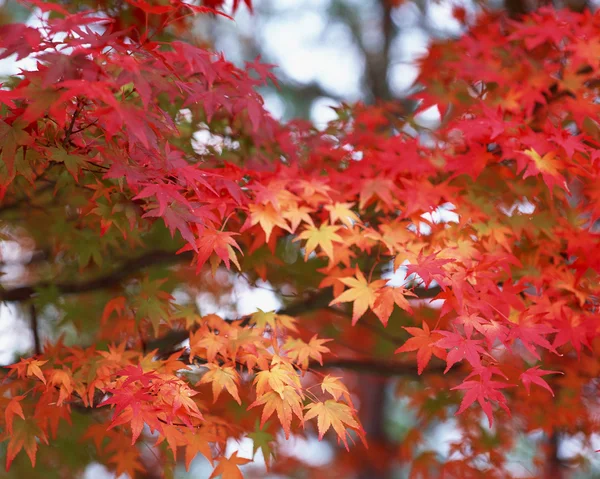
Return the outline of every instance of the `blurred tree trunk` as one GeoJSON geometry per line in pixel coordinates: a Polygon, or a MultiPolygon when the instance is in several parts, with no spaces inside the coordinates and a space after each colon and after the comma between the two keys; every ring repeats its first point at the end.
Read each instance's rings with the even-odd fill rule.
{"type": "Polygon", "coordinates": [[[394,462],[389,460],[382,460],[382,453],[388,455],[395,449],[394,444],[391,443],[385,430],[385,422],[387,406],[386,393],[388,382],[388,378],[366,375],[361,380],[361,402],[359,410],[361,420],[369,442],[369,454],[364,454],[365,461],[359,469],[356,478],[361,479],[388,479],[393,477],[393,471],[388,467],[394,462]]]}

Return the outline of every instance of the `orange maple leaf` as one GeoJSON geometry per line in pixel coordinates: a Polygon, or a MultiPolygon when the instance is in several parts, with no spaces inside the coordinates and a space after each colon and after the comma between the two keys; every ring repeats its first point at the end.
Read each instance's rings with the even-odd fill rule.
{"type": "Polygon", "coordinates": [[[294,413],[301,422],[303,420],[302,407],[302,397],[296,388],[287,385],[282,387],[280,392],[270,391],[259,397],[247,408],[249,409],[261,405],[265,406],[262,413],[261,420],[261,428],[273,413],[276,412],[279,420],[284,430],[286,439],[289,439],[291,423],[293,418],[294,413]]]}
{"type": "Polygon", "coordinates": [[[344,302],[353,302],[352,325],[355,325],[358,320],[366,311],[370,307],[372,308],[377,298],[377,291],[387,282],[384,280],[378,280],[368,283],[362,272],[357,268],[355,272],[355,277],[340,278],[341,283],[342,282],[350,288],[344,292],[339,296],[330,302],[330,306],[344,302]]]}
{"type": "Polygon", "coordinates": [[[226,389],[236,401],[238,404],[242,404],[238,392],[239,375],[233,366],[221,366],[214,364],[206,364],[205,366],[210,370],[205,373],[198,384],[212,383],[213,403],[216,402],[221,392],[226,389]]]}
{"type": "Polygon", "coordinates": [[[273,229],[276,226],[281,228],[291,233],[291,229],[284,218],[282,216],[269,202],[265,205],[256,205],[252,204],[249,206],[250,210],[250,225],[254,225],[259,224],[265,233],[267,243],[268,242],[273,229]]]}
{"type": "Polygon", "coordinates": [[[314,335],[308,343],[296,338],[289,338],[284,344],[284,348],[288,353],[288,357],[297,363],[300,367],[304,369],[308,368],[309,362],[309,358],[318,361],[322,366],[322,357],[321,353],[326,353],[330,351],[327,347],[323,346],[324,343],[331,341],[331,339],[317,339],[317,335],[314,335]]]}
{"type": "Polygon", "coordinates": [[[384,326],[387,326],[388,320],[394,309],[394,305],[398,306],[409,313],[413,313],[408,301],[405,296],[416,296],[415,294],[401,287],[396,288],[390,287],[384,287],[378,291],[372,309],[384,326]]]}
{"type": "Polygon", "coordinates": [[[199,431],[186,429],[184,433],[185,441],[185,460],[186,470],[189,470],[191,462],[199,452],[213,464],[211,447],[206,434],[202,433],[199,431]]]}
{"type": "Polygon", "coordinates": [[[238,466],[253,462],[249,459],[237,457],[237,450],[228,458],[221,458],[217,466],[209,478],[212,479],[219,476],[223,479],[243,479],[243,476],[238,466]]]}
{"type": "Polygon", "coordinates": [[[6,428],[9,435],[12,435],[13,427],[12,429],[13,420],[15,415],[25,419],[24,412],[20,403],[21,400],[26,397],[22,395],[12,397],[9,402],[4,411],[6,428]]]}
{"type": "Polygon", "coordinates": [[[48,444],[46,436],[37,423],[30,419],[24,420],[20,419],[13,423],[6,454],[6,468],[7,472],[17,454],[23,449],[27,454],[33,467],[35,467],[36,459],[36,454],[38,446],[38,439],[48,444]]]}

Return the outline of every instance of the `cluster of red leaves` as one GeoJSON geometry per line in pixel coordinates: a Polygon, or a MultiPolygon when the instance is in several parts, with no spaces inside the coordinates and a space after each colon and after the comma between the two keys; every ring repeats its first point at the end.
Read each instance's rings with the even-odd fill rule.
{"type": "MultiPolygon", "coordinates": [[[[254,63],[240,70],[216,54],[183,41],[155,42],[146,31],[134,36],[115,28],[116,19],[87,12],[68,14],[59,7],[34,2],[56,13],[38,29],[20,24],[0,27],[1,56],[35,57],[38,66],[0,91],[2,152],[1,193],[8,203],[21,194],[22,178],[33,185],[61,170],[54,191],[69,182],[86,191],[85,201],[68,212],[86,229],[101,235],[149,230],[157,219],[186,241],[180,252],[193,251],[198,272],[208,261],[215,273],[222,263],[267,279],[280,263],[275,251],[284,241],[302,246],[305,261],[323,276],[319,288],[333,288],[332,305],[341,310],[352,302],[351,325],[372,314],[386,327],[396,310],[415,314],[405,329],[411,336],[396,352],[416,352],[418,374],[425,372],[433,355],[445,361],[444,373],[459,366],[464,381],[456,380],[452,389],[465,392],[456,414],[479,402],[492,427],[494,408],[527,416],[527,408],[544,403],[552,390],[544,375],[565,373],[555,384],[579,391],[597,372],[600,281],[600,241],[595,224],[600,219],[598,90],[600,16],[544,9],[521,22],[487,14],[459,41],[435,44],[421,62],[418,115],[399,114],[396,105],[342,107],[324,133],[298,123],[281,125],[268,115],[255,88],[273,77],[266,66],[254,63]],[[195,153],[182,146],[183,115],[186,109],[224,142],[226,152],[195,153]],[[444,302],[433,321],[416,314],[420,293],[444,302]],[[419,112],[431,107],[440,111],[440,125],[432,132],[419,127],[419,112]],[[401,286],[390,284],[388,273],[399,271],[407,278],[401,286]],[[519,406],[522,390],[533,397],[519,406]],[[177,105],[179,112],[171,115],[164,105],[177,105]]],[[[111,406],[110,432],[129,438],[111,449],[97,442],[98,449],[119,472],[133,473],[140,467],[134,446],[146,425],[174,454],[183,446],[187,466],[198,452],[219,463],[213,475],[237,477],[243,458],[223,456],[227,438],[252,434],[258,408],[262,428],[274,414],[286,435],[315,418],[320,438],[331,427],[342,442],[363,434],[348,390],[333,376],[300,379],[329,349],[322,339],[298,335],[294,318],[261,311],[240,321],[185,315],[157,283],[144,282],[135,296],[119,296],[106,305],[104,320],[126,325],[127,340],[106,350],[48,345],[43,356],[11,365],[11,380],[2,385],[8,446],[7,467],[23,447],[34,464],[37,445],[55,434],[60,418],[69,419],[72,407],[111,406]],[[189,347],[167,356],[131,349],[140,319],[154,338],[176,325],[190,331],[189,347]],[[233,424],[230,402],[245,405],[246,420],[233,424]],[[201,378],[192,384],[190,371],[201,378]]],[[[207,13],[178,1],[165,5],[128,0],[147,16],[176,14],[181,8],[207,13]]],[[[587,434],[594,432],[594,418],[581,401],[569,407],[587,434]]],[[[533,427],[572,427],[571,416],[559,415],[533,427]]],[[[467,439],[478,419],[470,408],[463,425],[467,439]]],[[[106,433],[90,429],[90,438],[106,433]]]]}

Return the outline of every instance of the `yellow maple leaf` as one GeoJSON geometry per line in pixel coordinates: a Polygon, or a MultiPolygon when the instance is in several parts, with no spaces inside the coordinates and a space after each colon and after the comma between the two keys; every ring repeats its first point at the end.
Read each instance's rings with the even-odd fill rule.
{"type": "Polygon", "coordinates": [[[337,202],[332,205],[326,205],[325,208],[328,212],[329,210],[331,224],[333,224],[339,220],[343,224],[351,229],[354,223],[359,223],[360,220],[357,214],[350,209],[354,206],[354,203],[341,203],[337,202]]]}
{"type": "Polygon", "coordinates": [[[323,379],[321,383],[321,388],[322,392],[330,394],[335,400],[339,400],[342,396],[346,401],[346,402],[352,406],[352,402],[350,394],[347,388],[340,380],[340,378],[332,376],[328,374],[323,379]]]}
{"type": "Polygon", "coordinates": [[[257,307],[257,312],[253,313],[250,319],[250,324],[254,325],[264,330],[268,325],[272,330],[276,328],[276,315],[275,311],[266,312],[257,307]]]}
{"type": "Polygon", "coordinates": [[[292,206],[294,207],[289,207],[282,211],[282,217],[289,221],[292,233],[296,231],[301,222],[314,226],[314,223],[309,213],[313,211],[311,208],[304,206],[292,206]]]}
{"type": "Polygon", "coordinates": [[[331,426],[348,450],[348,445],[346,437],[348,436],[347,427],[352,429],[362,434],[360,426],[354,416],[353,409],[346,404],[332,400],[327,400],[324,402],[318,402],[309,404],[304,408],[308,410],[305,415],[304,420],[309,420],[316,417],[319,436],[320,441],[331,426]]]}
{"type": "Polygon", "coordinates": [[[355,273],[356,277],[352,277],[340,278],[340,281],[350,288],[330,302],[330,306],[340,303],[347,302],[353,302],[352,325],[355,325],[359,318],[365,313],[368,308],[372,308],[377,298],[377,291],[386,284],[386,280],[378,280],[368,283],[362,272],[357,268],[355,273]]]}
{"type": "Polygon", "coordinates": [[[532,159],[536,167],[541,173],[545,173],[554,176],[558,176],[559,174],[558,167],[559,163],[556,156],[556,153],[553,151],[548,152],[542,156],[533,149],[528,149],[523,153],[532,159]]]}
{"type": "Polygon", "coordinates": [[[311,253],[315,250],[319,245],[332,262],[334,259],[334,251],[333,242],[343,243],[343,239],[336,233],[340,227],[329,225],[325,222],[320,227],[308,226],[294,241],[305,239],[307,240],[305,247],[305,262],[311,253]]]}
{"type": "Polygon", "coordinates": [[[254,383],[256,390],[257,396],[261,396],[270,391],[273,391],[282,396],[286,387],[291,387],[297,390],[301,389],[300,381],[297,373],[292,366],[288,363],[281,362],[272,366],[269,370],[261,371],[255,375],[254,383]]]}

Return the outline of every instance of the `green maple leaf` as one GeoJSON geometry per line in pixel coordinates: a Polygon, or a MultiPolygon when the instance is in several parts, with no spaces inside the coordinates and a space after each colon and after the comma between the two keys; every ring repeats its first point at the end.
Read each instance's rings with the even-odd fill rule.
{"type": "Polygon", "coordinates": [[[266,464],[268,465],[270,458],[275,456],[273,450],[271,446],[275,439],[273,435],[265,431],[269,425],[268,421],[264,426],[262,430],[257,422],[255,427],[255,431],[247,435],[253,442],[253,457],[259,449],[261,450],[266,464]]]}

